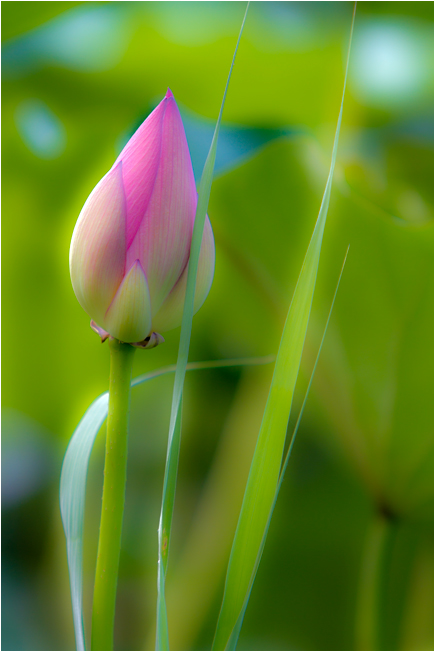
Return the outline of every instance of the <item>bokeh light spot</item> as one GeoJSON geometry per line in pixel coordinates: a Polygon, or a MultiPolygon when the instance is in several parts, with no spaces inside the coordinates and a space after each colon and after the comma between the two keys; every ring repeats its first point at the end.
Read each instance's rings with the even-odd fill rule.
{"type": "Polygon", "coordinates": [[[417,24],[408,24],[404,22],[394,22],[370,21],[362,24],[356,32],[352,56],[353,62],[353,70],[351,76],[354,91],[364,103],[383,108],[389,108],[398,105],[408,105],[418,101],[427,88],[433,71],[432,52],[433,44],[426,28],[417,24]]]}
{"type": "Polygon", "coordinates": [[[65,149],[66,145],[66,134],[64,126],[59,119],[49,108],[46,104],[39,100],[35,99],[23,101],[17,108],[15,114],[15,119],[16,125],[21,137],[29,149],[37,156],[44,159],[53,159],[59,157],[65,149]]]}

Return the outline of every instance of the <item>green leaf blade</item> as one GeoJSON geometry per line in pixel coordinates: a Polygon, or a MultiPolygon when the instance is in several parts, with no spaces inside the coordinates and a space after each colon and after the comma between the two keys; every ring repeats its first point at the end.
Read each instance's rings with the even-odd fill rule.
{"type": "Polygon", "coordinates": [[[290,441],[288,449],[280,472],[279,479],[265,529],[257,556],[250,583],[249,588],[245,596],[244,604],[235,624],[228,640],[226,649],[235,651],[243,622],[244,615],[246,610],[254,580],[261,558],[264,548],[271,520],[292,450],[312,383],[323,345],[328,327],[346,261],[348,252],[347,250],[339,276],[322,336],[307,388],[293,432],[290,441]]]}
{"type": "Polygon", "coordinates": [[[86,481],[90,455],[97,435],[107,416],[108,408],[108,391],[96,399],[87,410],[72,436],[63,461],[60,484],[60,509],[67,545],[67,554],[69,573],[74,626],[77,650],[85,650],[85,642],[83,620],[83,539],[86,481]]]}
{"type": "Polygon", "coordinates": [[[189,351],[192,326],[197,271],[204,226],[212,183],[219,131],[226,96],[236,56],[246,19],[249,6],[248,2],[236,45],[210,149],[204,167],[199,186],[197,207],[192,238],[188,268],[186,292],[182,320],[179,349],[175,374],[169,431],[167,455],[164,479],[162,501],[158,533],[158,559],[159,569],[158,573],[157,624],[156,641],[158,650],[170,648],[158,646],[164,642],[165,647],[168,636],[166,605],[164,590],[165,583],[164,578],[166,571],[171,533],[173,507],[175,500],[175,492],[181,431],[181,401],[189,351]],[[180,422],[180,426],[177,434],[177,422],[180,422]]]}
{"type": "MultiPolygon", "coordinates": [[[[104,392],[89,406],[73,434],[69,443],[62,466],[60,484],[60,511],[66,539],[67,555],[70,583],[74,627],[77,650],[85,650],[85,642],[83,622],[83,548],[86,482],[90,456],[97,435],[107,416],[108,410],[108,392],[104,392]]],[[[275,359],[272,355],[258,358],[243,358],[188,363],[186,371],[209,369],[234,366],[243,366],[269,364],[275,359]]],[[[170,365],[142,375],[133,379],[131,384],[133,388],[160,376],[175,372],[175,365],[170,365]]]]}
{"type": "Polygon", "coordinates": [[[253,458],[228,566],[223,599],[213,646],[214,650],[235,649],[244,614],[263,548],[277,492],[289,417],[311,310],[318,269],[324,231],[330,197],[341,123],[355,13],[352,22],[343,91],[332,152],[330,168],[318,216],[299,276],[282,334],[270,390],[253,458]]]}

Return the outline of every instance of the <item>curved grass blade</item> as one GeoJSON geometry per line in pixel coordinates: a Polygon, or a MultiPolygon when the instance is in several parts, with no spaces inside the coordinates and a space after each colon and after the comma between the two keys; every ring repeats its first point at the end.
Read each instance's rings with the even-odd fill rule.
{"type": "Polygon", "coordinates": [[[326,335],[336,298],[349,251],[349,247],[348,245],[335,289],[327,319],[322,336],[318,351],[308,385],[292,435],[290,440],[289,445],[280,474],[276,495],[277,496],[282,484],[283,478],[287,467],[294,443],[296,437],[312,383],[326,335]]]}
{"type": "MultiPolygon", "coordinates": [[[[97,435],[107,416],[108,410],[108,391],[96,398],[88,408],[73,434],[67,449],[62,466],[60,485],[60,506],[62,521],[66,538],[74,626],[77,650],[85,650],[85,644],[83,622],[83,572],[82,567],[85,497],[86,481],[90,455],[97,435]]],[[[274,356],[268,356],[257,358],[243,358],[189,363],[186,367],[187,371],[236,366],[245,366],[267,364],[274,360],[274,356]]],[[[132,386],[137,386],[159,376],[174,372],[177,365],[171,365],[142,375],[132,380],[132,386]]]]}
{"type": "Polygon", "coordinates": [[[232,632],[226,649],[235,650],[252,588],[265,545],[273,513],[278,497],[296,437],[302,417],[308,397],[323,345],[335,302],[342,276],[348,253],[349,248],[348,246],[336,286],[318,350],[305,394],[291,438],[289,444],[288,449],[280,473],[278,483],[264,532],[251,577],[250,582],[243,606],[232,632]]]}
{"type": "Polygon", "coordinates": [[[167,455],[163,487],[162,503],[158,533],[158,584],[156,643],[156,650],[168,650],[169,648],[165,594],[165,578],[168,559],[172,519],[181,433],[181,401],[190,343],[197,272],[204,225],[210,194],[216,155],[218,138],[222,115],[228,88],[237,52],[241,38],[249,7],[248,2],[236,45],[212,141],[202,174],[198,192],[198,200],[189,259],[186,291],[181,328],[180,340],[174,384],[169,431],[167,455]]]}
{"type": "Polygon", "coordinates": [[[66,538],[73,616],[77,650],[85,650],[83,619],[83,535],[86,480],[90,454],[96,437],[107,416],[108,410],[108,391],[97,398],[88,409],[74,432],[65,455],[62,467],[60,485],[60,509],[66,538]]]}
{"type": "Polygon", "coordinates": [[[309,319],[316,281],[325,224],[328,209],[338,144],[349,63],[350,50],[355,14],[355,9],[352,21],[343,91],[332,152],[330,169],[319,213],[293,296],[282,335],[269,394],[253,458],[228,566],[223,599],[213,646],[214,650],[235,649],[243,615],[262,550],[262,543],[267,527],[279,480],[289,416],[309,319]]]}

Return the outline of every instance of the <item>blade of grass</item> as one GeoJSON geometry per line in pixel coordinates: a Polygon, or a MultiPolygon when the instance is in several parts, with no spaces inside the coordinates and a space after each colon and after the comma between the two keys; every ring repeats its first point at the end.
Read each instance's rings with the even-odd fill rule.
{"type": "Polygon", "coordinates": [[[310,378],[307,388],[293,432],[290,440],[289,445],[280,474],[276,496],[278,495],[288,463],[299,427],[304,409],[306,404],[314,376],[316,370],[330,320],[341,280],[348,255],[349,247],[348,245],[345,255],[336,286],[325,326],[310,378]]]}
{"type": "Polygon", "coordinates": [[[73,617],[77,650],[85,650],[85,645],[83,620],[83,538],[86,479],[90,455],[96,436],[107,417],[109,396],[107,392],[97,398],[88,409],[74,432],[66,452],[62,467],[60,485],[60,507],[62,520],[66,538],[73,617]]]}
{"type": "Polygon", "coordinates": [[[250,582],[243,606],[230,637],[227,649],[235,650],[252,588],[264,548],[272,517],[284,477],[305,407],[319,359],[332,313],[347,257],[349,248],[348,246],[340,272],[325,325],[320,343],[309,381],[299,413],[289,444],[281,470],[272,505],[270,509],[269,515],[251,577],[250,582]]]}
{"type": "Polygon", "coordinates": [[[203,232],[211,188],[216,155],[218,138],[222,115],[230,80],[249,7],[248,2],[236,45],[210,149],[204,167],[198,191],[198,200],[189,259],[186,291],[181,328],[180,341],[175,375],[168,441],[168,446],[163,488],[162,503],[158,533],[158,584],[156,650],[169,650],[165,593],[165,577],[168,560],[173,510],[181,433],[181,426],[176,424],[181,424],[181,400],[188,357],[192,324],[197,271],[203,232]]]}
{"type": "MultiPolygon", "coordinates": [[[[108,410],[108,392],[104,392],[90,405],[74,432],[69,444],[63,462],[60,483],[60,510],[66,538],[74,626],[77,650],[85,650],[85,644],[83,622],[83,574],[82,565],[85,498],[86,481],[90,455],[97,435],[107,416],[108,410]]],[[[238,366],[243,366],[267,364],[274,360],[274,355],[257,358],[244,358],[188,363],[186,371],[238,366]]],[[[176,365],[170,365],[142,375],[132,380],[132,387],[137,386],[159,376],[175,372],[176,365]]]]}
{"type": "Polygon", "coordinates": [[[288,313],[280,344],[269,394],[253,458],[228,566],[223,599],[213,646],[214,650],[235,649],[240,628],[262,547],[262,543],[267,527],[279,480],[289,416],[309,319],[316,280],[337,152],[349,63],[350,50],[355,14],[354,8],[341,103],[332,152],[330,169],[316,224],[309,244],[288,313]]]}

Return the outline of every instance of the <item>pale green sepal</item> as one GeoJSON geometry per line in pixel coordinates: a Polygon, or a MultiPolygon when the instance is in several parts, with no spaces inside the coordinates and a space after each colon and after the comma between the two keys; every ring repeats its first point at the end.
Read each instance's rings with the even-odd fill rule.
{"type": "Polygon", "coordinates": [[[149,290],[146,278],[140,263],[137,259],[123,280],[104,318],[103,327],[114,337],[123,342],[130,343],[143,341],[151,332],[151,307],[149,290]]]}

